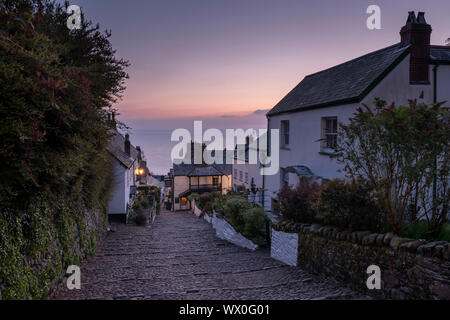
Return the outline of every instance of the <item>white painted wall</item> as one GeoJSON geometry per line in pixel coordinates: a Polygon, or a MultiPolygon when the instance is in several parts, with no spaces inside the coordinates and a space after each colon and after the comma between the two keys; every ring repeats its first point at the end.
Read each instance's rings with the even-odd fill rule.
{"type": "Polygon", "coordinates": [[[114,184],[108,204],[108,214],[126,214],[126,205],[127,201],[126,200],[128,195],[126,189],[127,180],[126,175],[126,168],[122,165],[120,163],[116,158],[112,157],[113,167],[114,180],[113,182],[114,184]]]}
{"type": "MultiPolygon", "coordinates": [[[[304,165],[310,168],[315,175],[327,178],[343,178],[344,174],[338,171],[343,167],[327,155],[320,154],[321,145],[318,141],[321,137],[321,122],[323,117],[337,117],[339,122],[348,123],[348,119],[352,116],[360,104],[348,104],[301,112],[273,116],[269,118],[269,129],[280,129],[281,120],[290,120],[290,145],[288,149],[280,148],[280,167],[284,168],[289,166],[304,165]]],[[[396,68],[361,101],[371,107],[376,96],[384,100],[389,104],[395,101],[397,105],[407,104],[409,99],[419,98],[420,94],[424,92],[424,99],[418,102],[433,103],[433,65],[430,65],[430,85],[409,85],[409,56],[407,56],[396,68]]],[[[438,101],[450,101],[450,66],[438,66],[438,101]]],[[[276,175],[266,176],[265,183],[269,198],[276,198],[281,186],[281,180],[280,171],[276,175]]],[[[293,185],[297,184],[295,177],[289,176],[289,183],[293,185]]],[[[270,210],[270,201],[266,201],[265,209],[270,210]]]]}

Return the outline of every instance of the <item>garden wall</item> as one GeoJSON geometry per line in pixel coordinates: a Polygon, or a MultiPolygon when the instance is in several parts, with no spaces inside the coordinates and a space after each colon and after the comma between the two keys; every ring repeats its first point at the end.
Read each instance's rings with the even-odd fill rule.
{"type": "MultiPolygon", "coordinates": [[[[397,237],[391,233],[381,234],[366,232],[358,232],[340,231],[332,227],[316,225],[300,225],[287,227],[289,228],[277,227],[281,231],[287,231],[298,235],[298,266],[314,272],[332,276],[348,284],[357,290],[380,298],[403,299],[450,299],[450,243],[442,241],[427,243],[423,240],[415,240],[397,237]],[[365,284],[369,276],[366,269],[371,265],[378,265],[381,270],[381,290],[369,290],[365,284]]],[[[275,237],[272,241],[273,245],[280,246],[277,242],[277,232],[274,232],[275,237]]],[[[289,247],[289,240],[285,243],[289,247]]]]}
{"type": "Polygon", "coordinates": [[[246,238],[235,230],[225,219],[217,218],[214,214],[213,221],[213,225],[216,231],[216,235],[221,239],[226,240],[236,245],[254,251],[259,247],[250,240],[246,238]]]}
{"type": "MultiPolygon", "coordinates": [[[[215,211],[212,217],[207,214],[202,215],[205,220],[212,225],[216,232],[216,234],[220,239],[228,241],[238,246],[251,250],[255,250],[259,247],[250,240],[246,238],[235,230],[226,220],[217,217],[215,211]]],[[[197,206],[194,199],[192,202],[192,211],[196,216],[200,217],[202,212],[197,206]]]]}

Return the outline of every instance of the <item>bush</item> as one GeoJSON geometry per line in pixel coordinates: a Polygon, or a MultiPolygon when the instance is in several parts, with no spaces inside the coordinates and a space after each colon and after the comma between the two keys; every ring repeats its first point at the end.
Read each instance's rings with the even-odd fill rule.
{"type": "Polygon", "coordinates": [[[143,211],[147,211],[150,207],[150,205],[148,201],[144,199],[136,201],[133,204],[133,210],[137,212],[143,211]]]}
{"type": "Polygon", "coordinates": [[[109,40],[110,33],[102,34],[99,27],[83,18],[80,30],[69,30],[66,25],[68,16],[65,6],[49,0],[1,0],[0,6],[0,140],[2,144],[0,152],[0,296],[4,299],[43,299],[48,294],[55,278],[60,277],[69,264],[78,264],[84,255],[92,253],[96,241],[106,230],[107,216],[106,211],[109,189],[113,184],[111,170],[111,157],[107,150],[112,124],[108,117],[124,89],[124,81],[127,77],[124,68],[129,64],[117,58],[109,40]],[[96,223],[95,229],[88,227],[95,212],[101,212],[102,220],[96,223]]]}
{"type": "Polygon", "coordinates": [[[349,182],[339,179],[334,179],[327,183],[327,185],[320,191],[317,203],[317,207],[318,215],[324,224],[328,224],[342,229],[363,230],[369,230],[375,232],[383,231],[384,225],[381,211],[376,200],[373,198],[373,190],[365,183],[361,181],[353,181],[349,182]]]}
{"type": "Polygon", "coordinates": [[[147,223],[147,215],[144,213],[140,212],[136,214],[135,221],[136,225],[141,226],[145,226],[147,223]]]}
{"type": "Polygon", "coordinates": [[[206,204],[211,202],[213,197],[212,198],[212,193],[203,193],[205,194],[201,194],[198,198],[197,204],[200,210],[201,209],[203,211],[205,210],[206,204]]]}
{"type": "Polygon", "coordinates": [[[252,208],[244,212],[244,225],[242,234],[247,238],[251,240],[257,244],[261,244],[265,241],[266,231],[265,226],[266,228],[266,222],[268,218],[266,213],[262,208],[256,207],[257,208],[252,208]]]}
{"type": "Polygon", "coordinates": [[[212,192],[208,193],[204,193],[199,196],[197,201],[197,205],[202,211],[207,213],[211,213],[213,208],[213,203],[217,197],[222,197],[222,194],[219,192],[212,192]]]}
{"type": "Polygon", "coordinates": [[[189,195],[188,198],[189,201],[194,201],[192,200],[198,201],[199,197],[199,194],[195,193],[193,193],[189,195]]]}
{"type": "Polygon", "coordinates": [[[316,214],[314,207],[316,201],[320,187],[317,183],[308,181],[307,179],[300,179],[298,186],[296,188],[288,187],[283,188],[279,194],[279,207],[283,220],[288,220],[303,223],[312,223],[316,214]]]}
{"type": "Polygon", "coordinates": [[[235,227],[238,232],[243,232],[245,223],[244,216],[244,212],[250,208],[250,204],[249,204],[247,199],[238,196],[234,196],[225,202],[224,210],[225,218],[235,227]]]}
{"type": "Polygon", "coordinates": [[[445,241],[450,242],[450,224],[446,223],[448,224],[444,224],[439,235],[435,236],[432,231],[428,222],[424,220],[425,221],[420,221],[414,224],[406,226],[401,234],[402,236],[415,239],[424,239],[432,241],[445,241]]]}
{"type": "Polygon", "coordinates": [[[450,148],[449,111],[440,103],[428,105],[410,99],[408,106],[397,106],[393,103],[388,106],[385,101],[376,98],[374,107],[359,108],[347,125],[340,124],[338,147],[338,158],[347,174],[354,179],[361,178],[369,182],[377,193],[377,199],[391,230],[401,235],[407,225],[405,223],[413,224],[423,219],[427,220],[431,233],[435,238],[439,235],[443,226],[448,220],[448,209],[450,205],[450,190],[448,183],[450,171],[450,148]]]}

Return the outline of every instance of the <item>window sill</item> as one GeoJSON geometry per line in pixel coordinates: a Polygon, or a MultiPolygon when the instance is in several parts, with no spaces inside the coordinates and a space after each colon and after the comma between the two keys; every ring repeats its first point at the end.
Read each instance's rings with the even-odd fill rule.
{"type": "Polygon", "coordinates": [[[289,146],[284,146],[280,147],[280,150],[290,151],[291,150],[289,146]]]}

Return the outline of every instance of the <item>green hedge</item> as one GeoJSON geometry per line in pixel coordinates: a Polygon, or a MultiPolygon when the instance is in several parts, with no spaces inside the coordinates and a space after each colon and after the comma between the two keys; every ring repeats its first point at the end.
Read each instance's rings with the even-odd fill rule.
{"type": "Polygon", "coordinates": [[[106,217],[105,208],[112,183],[110,155],[107,151],[112,124],[107,115],[112,112],[112,104],[120,97],[127,74],[123,70],[129,63],[116,59],[109,40],[109,34],[103,34],[91,22],[83,21],[81,30],[69,31],[66,25],[67,16],[65,7],[46,0],[5,0],[0,2],[0,102],[0,163],[0,290],[2,299],[36,299],[45,297],[50,291],[52,280],[57,279],[69,264],[78,263],[87,254],[92,253],[97,240],[106,227],[106,217]],[[88,228],[89,221],[97,222],[88,228]]]}

